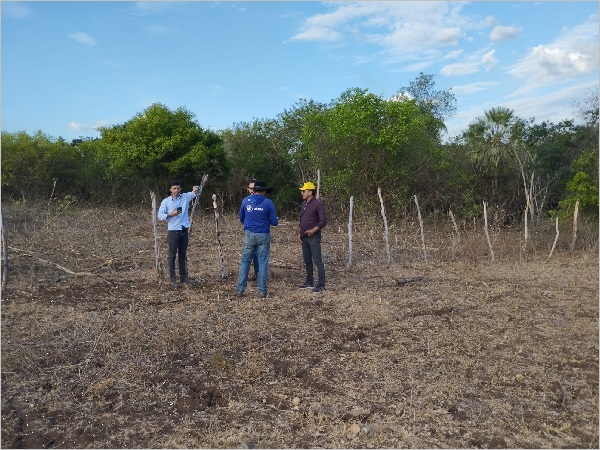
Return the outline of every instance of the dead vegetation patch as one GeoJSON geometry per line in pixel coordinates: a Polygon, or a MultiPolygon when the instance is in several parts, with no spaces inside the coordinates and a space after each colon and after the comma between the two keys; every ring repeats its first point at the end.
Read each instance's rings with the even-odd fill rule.
{"type": "MultiPolygon", "coordinates": [[[[451,246],[451,231],[441,230],[428,232],[428,265],[420,257],[420,235],[406,224],[395,229],[391,240],[394,263],[388,267],[380,229],[357,225],[352,268],[347,268],[347,238],[344,225],[330,225],[323,235],[328,279],[326,293],[317,295],[295,289],[304,280],[300,248],[295,241],[295,221],[284,221],[274,229],[268,299],[259,299],[250,284],[246,298],[234,298],[243,231],[233,215],[220,220],[229,277],[223,280],[210,211],[197,217],[189,251],[190,273],[197,283],[175,290],[157,280],[150,212],[88,209],[37,218],[23,207],[5,210],[10,250],[8,287],[2,295],[2,446],[6,448],[409,448],[598,448],[598,242],[570,253],[566,242],[546,261],[553,239],[551,231],[538,230],[537,244],[523,251],[518,232],[498,231],[495,263],[489,261],[484,235],[466,229],[461,245],[451,246]],[[404,284],[397,280],[420,278],[404,284]]],[[[163,229],[163,265],[166,261],[166,233],[163,229]]]]}

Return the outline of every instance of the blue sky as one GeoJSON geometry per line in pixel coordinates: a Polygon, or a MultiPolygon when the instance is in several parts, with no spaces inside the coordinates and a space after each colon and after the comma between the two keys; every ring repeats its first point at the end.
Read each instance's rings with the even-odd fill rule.
{"type": "Polygon", "coordinates": [[[105,2],[16,2],[3,0],[1,4],[1,130],[34,134],[37,130],[56,138],[98,137],[97,127],[124,123],[157,101],[172,109],[186,107],[204,129],[218,130],[255,119],[273,119],[304,97],[327,104],[350,88],[359,87],[388,99],[422,73],[435,75],[436,89],[451,89],[457,99],[458,113],[447,122],[449,137],[456,135],[492,107],[510,107],[520,118],[555,122],[576,117],[573,102],[586,100],[599,83],[598,1],[538,2],[373,1],[363,2],[277,2],[273,1],[105,2]]]}

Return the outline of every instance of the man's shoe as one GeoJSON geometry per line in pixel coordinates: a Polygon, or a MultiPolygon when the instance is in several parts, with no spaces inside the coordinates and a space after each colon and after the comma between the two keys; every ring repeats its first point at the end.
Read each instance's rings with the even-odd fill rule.
{"type": "Polygon", "coordinates": [[[319,293],[324,291],[325,290],[324,286],[317,286],[310,291],[314,293],[319,293]]]}
{"type": "Polygon", "coordinates": [[[258,294],[259,298],[266,298],[268,297],[268,293],[260,293],[258,294]]]}
{"type": "Polygon", "coordinates": [[[176,289],[180,288],[180,284],[174,279],[171,279],[170,281],[170,285],[174,288],[176,289]]]}
{"type": "Polygon", "coordinates": [[[306,282],[298,286],[298,289],[305,289],[314,288],[314,285],[315,284],[306,282]]]}
{"type": "Polygon", "coordinates": [[[236,290],[235,292],[235,296],[238,297],[244,297],[244,292],[236,290]]]}
{"type": "Polygon", "coordinates": [[[193,279],[189,277],[184,277],[186,278],[180,278],[181,283],[194,284],[194,280],[193,279]]]}

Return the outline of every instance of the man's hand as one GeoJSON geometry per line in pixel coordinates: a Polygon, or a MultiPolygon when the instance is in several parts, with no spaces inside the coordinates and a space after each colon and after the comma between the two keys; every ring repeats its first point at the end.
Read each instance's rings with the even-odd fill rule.
{"type": "Polygon", "coordinates": [[[310,237],[314,235],[315,233],[319,231],[318,227],[315,227],[311,229],[307,231],[306,230],[306,235],[310,237]]]}

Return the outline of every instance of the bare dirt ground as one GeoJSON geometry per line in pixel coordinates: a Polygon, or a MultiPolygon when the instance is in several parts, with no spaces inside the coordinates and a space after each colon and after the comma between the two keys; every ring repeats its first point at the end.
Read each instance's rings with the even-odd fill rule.
{"type": "MultiPolygon", "coordinates": [[[[195,220],[189,252],[189,270],[196,283],[175,290],[157,279],[150,208],[128,211],[106,208],[52,212],[2,205],[9,238],[9,278],[1,303],[2,448],[591,448],[598,448],[598,234],[569,252],[570,236],[560,238],[556,251],[547,262],[555,230],[537,231],[524,251],[519,233],[497,229],[492,236],[496,258],[492,263],[483,232],[463,227],[459,243],[446,223],[426,232],[427,264],[423,258],[418,224],[408,222],[390,228],[390,247],[393,263],[388,266],[382,226],[362,224],[354,226],[352,267],[347,269],[348,251],[347,223],[330,224],[323,233],[328,283],[324,294],[296,290],[305,277],[293,219],[273,229],[268,299],[260,299],[251,284],[244,299],[234,297],[243,230],[233,215],[221,216],[220,227],[228,277],[222,280],[213,213],[205,210],[195,220]],[[423,277],[418,281],[402,284],[397,279],[423,277]]],[[[162,262],[166,266],[166,227],[160,223],[162,262]]]]}

